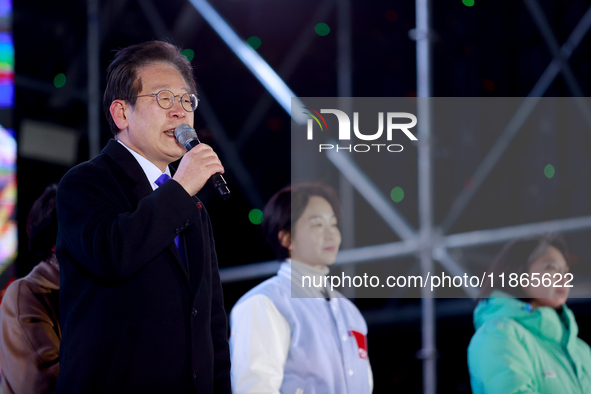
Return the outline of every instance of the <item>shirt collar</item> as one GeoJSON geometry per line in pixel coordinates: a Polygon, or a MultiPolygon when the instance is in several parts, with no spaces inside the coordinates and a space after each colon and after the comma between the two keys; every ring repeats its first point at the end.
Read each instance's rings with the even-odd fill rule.
{"type": "Polygon", "coordinates": [[[297,261],[298,260],[289,259],[288,261],[292,264],[292,268],[298,271],[304,275],[308,275],[323,276],[327,275],[330,271],[327,266],[313,266],[297,261]]]}
{"type": "Polygon", "coordinates": [[[282,265],[278,273],[279,276],[283,276],[291,281],[292,289],[292,298],[311,298],[324,299],[327,295],[331,298],[338,297],[337,293],[323,286],[318,287],[310,286],[312,287],[302,285],[302,277],[305,276],[310,278],[310,284],[324,284],[325,277],[329,272],[329,267],[316,267],[291,259],[287,259],[282,265]]]}
{"type": "MultiPolygon", "coordinates": [[[[117,141],[129,151],[135,158],[138,162],[145,174],[153,190],[158,189],[158,185],[154,182],[163,174],[158,167],[147,159],[124,144],[121,140],[117,139],[117,141]]],[[[171,175],[168,165],[164,173],[171,177],[171,175]]]]}

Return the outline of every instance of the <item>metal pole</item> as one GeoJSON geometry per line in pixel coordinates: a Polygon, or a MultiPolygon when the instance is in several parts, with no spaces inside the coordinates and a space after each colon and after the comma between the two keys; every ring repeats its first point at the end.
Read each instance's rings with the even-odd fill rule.
{"type": "Polygon", "coordinates": [[[89,150],[89,159],[97,156],[100,152],[100,70],[100,54],[99,31],[99,0],[87,0],[87,28],[88,74],[88,128],[89,150]]]}
{"type": "MultiPolygon", "coordinates": [[[[278,73],[284,80],[288,80],[293,74],[316,35],[314,27],[318,21],[326,20],[335,6],[334,0],[323,0],[310,20],[312,21],[303,30],[278,69],[278,73]]],[[[265,94],[260,97],[247,118],[243,123],[234,142],[236,149],[240,152],[251,136],[256,132],[261,121],[271,106],[273,98],[269,94],[265,94]]]]}
{"type": "Polygon", "coordinates": [[[234,174],[236,180],[240,185],[248,200],[252,207],[260,208],[264,206],[264,200],[259,192],[251,175],[246,169],[236,148],[230,139],[227,132],[223,126],[221,121],[217,116],[206,95],[203,89],[198,85],[197,87],[202,99],[200,106],[200,112],[209,128],[213,131],[212,136],[217,143],[220,150],[222,152],[224,161],[234,174]]]}
{"type": "MultiPolygon", "coordinates": [[[[552,233],[561,233],[582,231],[591,229],[591,215],[586,216],[555,220],[491,229],[479,230],[463,233],[454,234],[443,237],[436,243],[431,244],[434,251],[433,256],[437,259],[445,260],[442,264],[452,275],[459,275],[461,268],[459,264],[446,256],[448,249],[457,248],[474,247],[505,242],[512,239],[552,233]]],[[[419,252],[422,245],[418,243],[417,238],[409,240],[354,248],[339,252],[335,265],[362,264],[413,255],[419,252]]],[[[259,277],[270,276],[276,272],[265,268],[267,263],[257,263],[236,267],[230,267],[219,269],[234,280],[244,280],[259,277]],[[241,278],[241,272],[248,271],[248,275],[241,278]]]]}
{"type": "Polygon", "coordinates": [[[507,149],[512,141],[535,108],[541,99],[540,97],[526,97],[488,153],[479,165],[473,175],[473,188],[464,188],[454,202],[450,210],[446,215],[440,226],[443,232],[446,233],[450,230],[481,186],[492,171],[507,149]]]}
{"type": "Polygon", "coordinates": [[[351,0],[337,0],[337,6],[338,29],[337,34],[337,55],[338,59],[337,64],[338,86],[337,88],[339,97],[352,97],[352,58],[351,35],[351,0]]]}
{"type": "MultiPolygon", "coordinates": [[[[428,272],[432,271],[434,266],[432,258],[433,217],[432,210],[432,189],[431,178],[432,174],[431,151],[431,118],[430,97],[432,96],[431,85],[430,0],[416,0],[416,36],[417,58],[417,85],[418,151],[418,175],[420,239],[421,246],[419,254],[422,276],[426,277],[428,272]]],[[[436,394],[436,350],[435,321],[435,301],[431,292],[427,289],[421,287],[422,307],[422,348],[420,354],[423,361],[423,393],[428,394],[436,394]]]]}
{"type": "MultiPolygon", "coordinates": [[[[351,32],[351,0],[335,0],[337,8],[337,84],[338,104],[339,108],[350,116],[353,111],[352,92],[352,55],[351,32]]],[[[339,176],[339,193],[344,220],[342,224],[342,249],[352,249],[355,245],[355,194],[353,185],[341,172],[339,176]]],[[[356,272],[355,265],[342,266],[343,274],[350,276],[354,276],[356,272]]],[[[355,288],[342,288],[343,293],[346,297],[355,298],[355,288]]]]}
{"type": "Polygon", "coordinates": [[[528,8],[546,43],[552,54],[553,58],[558,60],[561,65],[561,72],[569,90],[574,97],[575,104],[579,109],[588,125],[591,125],[591,114],[587,104],[587,100],[583,98],[585,96],[567,60],[562,58],[562,52],[557,40],[546,18],[538,1],[534,0],[525,0],[525,3],[528,8]]]}
{"type": "MultiPolygon", "coordinates": [[[[591,27],[591,6],[583,16],[560,50],[559,56],[555,56],[526,98],[514,115],[483,161],[479,166],[473,176],[474,186],[470,189],[464,189],[456,199],[441,225],[442,231],[447,233],[476,193],[507,147],[531,113],[538,102],[572,54],[591,27]]],[[[583,112],[587,120],[586,112],[583,112]]]]}
{"type": "Polygon", "coordinates": [[[550,233],[561,233],[591,229],[591,215],[570,218],[518,225],[494,229],[487,229],[449,235],[442,239],[442,246],[448,248],[471,247],[504,242],[514,239],[539,235],[550,233]]]}
{"type": "Polygon", "coordinates": [[[561,49],[557,40],[539,4],[536,0],[524,0],[524,1],[541,33],[554,59],[557,59],[561,64],[561,71],[567,85],[573,96],[578,97],[584,97],[583,93],[566,59],[561,58],[561,49]]]}
{"type": "Polygon", "coordinates": [[[237,34],[213,7],[205,0],[189,0],[191,3],[228,46],[259,81],[284,109],[299,124],[305,124],[307,120],[305,115],[298,111],[291,111],[292,98],[300,109],[305,106],[278,75],[258,53],[253,49],[242,39],[237,34]]]}
{"type": "Polygon", "coordinates": [[[346,182],[354,187],[375,210],[394,232],[403,240],[409,240],[416,237],[415,231],[406,220],[402,214],[392,205],[375,184],[359,167],[348,155],[339,154],[330,150],[326,153],[328,158],[339,171],[341,175],[341,183],[346,182]]]}

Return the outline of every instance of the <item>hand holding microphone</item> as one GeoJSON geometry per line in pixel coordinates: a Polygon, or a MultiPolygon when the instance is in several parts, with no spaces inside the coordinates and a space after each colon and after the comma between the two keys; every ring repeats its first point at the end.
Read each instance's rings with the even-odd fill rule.
{"type": "Polygon", "coordinates": [[[194,129],[185,122],[175,128],[174,134],[179,144],[183,145],[187,149],[188,153],[184,156],[173,179],[177,180],[191,195],[196,194],[203,186],[208,178],[222,199],[226,199],[231,195],[226,182],[221,174],[224,170],[215,152],[207,145],[201,144],[194,129]]]}

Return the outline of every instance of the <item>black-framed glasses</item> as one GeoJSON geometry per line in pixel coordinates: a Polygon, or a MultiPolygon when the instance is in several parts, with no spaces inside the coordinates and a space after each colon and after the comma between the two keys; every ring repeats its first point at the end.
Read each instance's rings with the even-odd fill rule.
{"type": "Polygon", "coordinates": [[[190,93],[186,93],[182,95],[174,95],[174,93],[168,90],[162,90],[157,93],[155,93],[135,96],[138,97],[145,97],[152,96],[156,97],[156,99],[160,107],[164,109],[170,109],[174,104],[177,97],[179,98],[179,101],[183,109],[188,112],[194,112],[198,106],[199,99],[197,98],[195,94],[190,93]]]}

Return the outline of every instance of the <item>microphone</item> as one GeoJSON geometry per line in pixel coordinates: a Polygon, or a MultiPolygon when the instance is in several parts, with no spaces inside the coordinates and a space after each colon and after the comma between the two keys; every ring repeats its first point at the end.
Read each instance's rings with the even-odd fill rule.
{"type": "MultiPolygon", "coordinates": [[[[192,127],[185,123],[183,123],[175,128],[174,133],[178,143],[184,146],[188,151],[200,144],[196,131],[192,127]]],[[[220,196],[224,200],[230,197],[230,192],[226,182],[221,173],[215,173],[209,179],[220,196]]]]}

